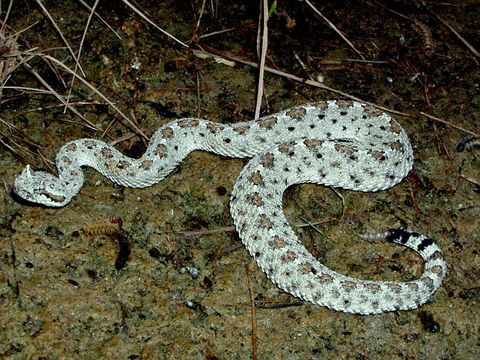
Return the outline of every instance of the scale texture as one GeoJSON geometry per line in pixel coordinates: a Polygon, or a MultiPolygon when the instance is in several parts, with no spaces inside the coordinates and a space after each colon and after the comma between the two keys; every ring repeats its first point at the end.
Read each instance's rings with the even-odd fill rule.
{"type": "Polygon", "coordinates": [[[59,177],[41,171],[33,172],[28,165],[15,181],[13,188],[18,195],[28,201],[54,207],[66,206],[80,190],[83,184],[82,166],[91,166],[118,185],[137,188],[150,186],[164,179],[192,150],[203,150],[226,156],[239,158],[252,157],[242,171],[234,187],[231,200],[231,213],[242,242],[268,277],[280,288],[302,299],[340,311],[362,314],[370,314],[417,308],[440,286],[446,272],[446,265],[441,252],[432,240],[420,234],[401,229],[391,229],[382,235],[387,241],[407,246],[420,254],[424,261],[424,272],[418,280],[406,282],[365,281],[345,276],[335,272],[324,266],[306,250],[288,224],[282,209],[282,196],[287,187],[301,183],[314,183],[360,191],[380,191],[394,186],[408,174],[413,164],[412,148],[405,132],[395,120],[380,110],[358,102],[338,100],[303,105],[249,122],[227,125],[199,119],[189,118],[170,122],[155,132],[144,155],[139,160],[126,157],[111,146],[99,140],[81,139],[67,143],[58,152],[56,160],[59,177]]]}

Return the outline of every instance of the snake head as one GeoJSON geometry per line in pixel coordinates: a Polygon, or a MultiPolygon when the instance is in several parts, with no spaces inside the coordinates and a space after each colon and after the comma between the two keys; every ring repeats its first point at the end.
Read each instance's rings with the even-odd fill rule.
{"type": "Polygon", "coordinates": [[[16,177],[13,186],[13,191],[19,196],[27,201],[51,207],[61,207],[66,205],[72,198],[65,193],[65,186],[62,185],[60,179],[51,174],[42,171],[34,172],[28,164],[20,175],[16,177]]]}

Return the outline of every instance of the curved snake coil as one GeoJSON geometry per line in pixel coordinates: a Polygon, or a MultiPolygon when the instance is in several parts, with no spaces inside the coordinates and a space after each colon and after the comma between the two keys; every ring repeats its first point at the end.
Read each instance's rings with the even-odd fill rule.
{"type": "Polygon", "coordinates": [[[357,102],[338,100],[307,104],[253,121],[228,125],[192,118],[177,120],[163,126],[153,134],[145,154],[139,159],[128,158],[104,142],[92,139],[80,139],[65,144],[58,153],[56,159],[59,177],[43,172],[34,172],[27,166],[14,182],[14,192],[28,201],[54,207],[64,206],[79,192],[83,184],[82,166],[91,166],[118,185],[137,188],[147,187],[164,179],[191,151],[202,150],[237,158],[252,157],[241,173],[234,187],[231,200],[231,213],[242,242],[268,277],[280,288],[302,299],[340,311],[363,314],[370,314],[417,308],[439,287],[446,273],[446,265],[441,252],[432,240],[420,234],[400,229],[389,230],[384,235],[388,241],[406,246],[419,253],[424,261],[424,272],[418,280],[405,282],[367,281],[351,278],[335,272],[324,266],[306,250],[289,226],[282,209],[282,196],[287,187],[301,183],[314,183],[361,191],[376,191],[390,188],[402,180],[411,169],[413,160],[412,148],[405,132],[393,118],[375,108],[357,102]]]}

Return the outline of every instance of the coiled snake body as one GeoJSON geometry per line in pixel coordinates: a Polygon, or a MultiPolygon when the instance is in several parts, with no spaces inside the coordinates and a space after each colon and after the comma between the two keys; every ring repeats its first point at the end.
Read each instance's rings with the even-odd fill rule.
{"type": "Polygon", "coordinates": [[[406,246],[418,252],[424,260],[424,272],[418,280],[406,282],[363,281],[339,274],[324,266],[305,249],[289,226],[282,209],[282,193],[291,185],[302,183],[315,183],[361,191],[376,191],[390,188],[402,180],[411,169],[413,160],[412,148],[405,132],[395,120],[377,109],[357,102],[339,100],[307,104],[253,121],[228,125],[192,118],[178,120],[168,123],[155,132],[144,155],[139,159],[128,158],[104,142],[92,139],[80,139],[65,144],[59,151],[56,158],[59,177],[43,172],[34,172],[27,166],[14,182],[14,192],[29,201],[55,207],[64,206],[79,192],[83,184],[82,166],[91,166],[117,184],[137,188],[147,187],[161,181],[193,150],[203,150],[230,157],[252,157],[242,171],[233,189],[231,200],[231,213],[242,242],[268,277],[280,288],[302,299],[340,311],[363,314],[412,309],[422,305],[440,285],[445,275],[446,266],[441,252],[432,240],[420,234],[400,229],[389,230],[384,235],[388,241],[406,246]]]}

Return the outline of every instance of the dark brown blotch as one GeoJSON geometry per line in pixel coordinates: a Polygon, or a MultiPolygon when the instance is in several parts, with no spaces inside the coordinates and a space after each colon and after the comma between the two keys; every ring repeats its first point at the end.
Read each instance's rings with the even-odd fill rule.
{"type": "Polygon", "coordinates": [[[250,178],[253,183],[258,186],[265,186],[265,184],[262,176],[260,172],[260,171],[257,170],[256,172],[252,174],[251,178],[250,178]]]}
{"type": "Polygon", "coordinates": [[[267,154],[263,155],[260,161],[260,164],[264,167],[269,169],[273,168],[274,164],[274,155],[271,153],[265,153],[267,154]]]}
{"type": "Polygon", "coordinates": [[[347,154],[353,154],[357,152],[357,149],[356,149],[352,147],[339,144],[335,144],[334,146],[337,151],[340,152],[347,154]]]}
{"type": "Polygon", "coordinates": [[[431,268],[431,272],[435,274],[440,277],[441,277],[443,273],[443,269],[442,266],[438,265],[436,265],[431,268]]]}
{"type": "Polygon", "coordinates": [[[385,160],[385,156],[383,152],[379,151],[370,150],[370,151],[366,152],[377,160],[382,161],[382,159],[385,160]]]}
{"type": "Polygon", "coordinates": [[[379,291],[381,289],[380,285],[372,283],[366,283],[364,286],[368,289],[374,291],[379,291]]]}
{"type": "Polygon", "coordinates": [[[327,102],[321,101],[323,102],[318,102],[314,104],[313,105],[317,108],[322,110],[326,110],[328,107],[329,106],[327,102]]]}
{"type": "Polygon", "coordinates": [[[272,227],[272,223],[266,215],[267,214],[261,214],[260,217],[260,227],[266,229],[270,230],[272,227]]]}
{"type": "Polygon", "coordinates": [[[246,125],[244,126],[238,126],[233,129],[233,131],[234,131],[240,135],[245,135],[246,132],[250,130],[250,126],[246,125]]]}
{"type": "Polygon", "coordinates": [[[347,292],[352,290],[356,288],[358,284],[352,281],[342,281],[341,284],[342,286],[347,292]]]}
{"type": "Polygon", "coordinates": [[[327,274],[322,274],[324,273],[320,274],[316,277],[317,279],[318,280],[322,282],[333,282],[333,277],[327,274]]]}
{"type": "Polygon", "coordinates": [[[71,144],[69,144],[66,148],[67,151],[75,151],[77,149],[77,145],[73,143],[71,144]]]}
{"type": "Polygon", "coordinates": [[[431,291],[433,291],[434,287],[434,283],[432,279],[426,276],[426,277],[421,278],[420,280],[425,286],[426,287],[431,291]]]}
{"type": "Polygon", "coordinates": [[[354,104],[353,101],[347,100],[338,100],[337,99],[336,104],[339,108],[344,108],[344,109],[348,108],[353,107],[354,104]]]}
{"type": "Polygon", "coordinates": [[[116,165],[117,168],[120,169],[126,169],[130,167],[132,165],[129,162],[125,161],[119,161],[116,165]]]}
{"type": "Polygon", "coordinates": [[[316,270],[309,264],[305,263],[301,263],[303,264],[300,264],[301,270],[302,273],[307,274],[309,273],[316,274],[316,270]]]}
{"type": "Polygon", "coordinates": [[[103,147],[105,148],[102,148],[101,152],[103,156],[110,159],[113,158],[112,150],[109,148],[103,147]]]}
{"type": "Polygon", "coordinates": [[[443,259],[443,257],[442,253],[438,250],[436,250],[428,259],[429,261],[434,260],[443,259]]]}
{"type": "Polygon", "coordinates": [[[406,283],[406,287],[407,286],[414,291],[418,291],[418,286],[417,284],[412,282],[413,283],[406,283]]]}
{"type": "Polygon", "coordinates": [[[166,145],[162,144],[158,144],[154,153],[156,155],[160,157],[161,158],[163,158],[167,156],[167,149],[166,145]]]}
{"type": "Polygon", "coordinates": [[[273,248],[278,249],[284,248],[286,245],[284,241],[279,236],[275,235],[272,241],[271,240],[269,244],[273,247],[273,248]]]}
{"type": "Polygon", "coordinates": [[[91,149],[97,145],[97,143],[95,141],[91,140],[84,140],[83,143],[83,145],[90,149],[91,149]]]}
{"type": "Polygon", "coordinates": [[[306,145],[309,150],[315,149],[313,148],[323,145],[324,141],[320,140],[311,140],[307,139],[304,141],[305,147],[306,145]]]}
{"type": "Polygon", "coordinates": [[[404,150],[404,145],[398,140],[396,140],[396,141],[389,144],[389,147],[393,150],[405,151],[404,150]]]}
{"type": "Polygon", "coordinates": [[[306,114],[306,109],[302,108],[295,108],[286,112],[286,115],[291,117],[294,118],[299,117],[306,114]]]}
{"type": "Polygon", "coordinates": [[[70,165],[72,162],[70,158],[66,156],[65,155],[62,159],[62,160],[65,164],[70,165]]]}
{"type": "Polygon", "coordinates": [[[387,283],[386,286],[391,290],[395,292],[400,292],[401,290],[401,286],[399,284],[391,283],[387,283]]]}
{"type": "Polygon", "coordinates": [[[363,109],[367,118],[370,118],[377,117],[383,114],[383,112],[377,108],[374,107],[369,105],[363,105],[363,109]]]}
{"type": "Polygon", "coordinates": [[[253,194],[251,194],[247,196],[247,200],[252,204],[259,207],[264,205],[264,203],[260,195],[256,192],[253,194]]]}
{"type": "Polygon", "coordinates": [[[273,116],[272,116],[264,119],[262,119],[257,122],[260,127],[266,129],[271,129],[273,125],[275,125],[277,122],[277,118],[273,116]]]}
{"type": "Polygon", "coordinates": [[[401,129],[399,125],[394,121],[391,121],[390,124],[390,130],[395,133],[398,134],[400,134],[401,133],[401,129]]]}
{"type": "Polygon", "coordinates": [[[161,130],[162,138],[164,139],[168,139],[173,137],[174,132],[172,128],[171,127],[167,127],[161,130]]]}
{"type": "Polygon", "coordinates": [[[286,153],[291,151],[292,149],[296,144],[296,142],[295,141],[291,141],[280,145],[278,148],[278,150],[282,153],[286,153]]]}
{"type": "Polygon", "coordinates": [[[177,125],[181,128],[184,128],[188,126],[188,124],[187,120],[181,120],[177,121],[177,125]]]}
{"type": "Polygon", "coordinates": [[[141,168],[145,170],[149,170],[150,169],[152,164],[153,164],[153,160],[147,160],[143,161],[140,165],[140,169],[141,168]]]}
{"type": "Polygon", "coordinates": [[[294,261],[297,257],[296,254],[290,251],[287,252],[287,253],[281,256],[281,260],[284,262],[290,262],[294,261]]]}
{"type": "Polygon", "coordinates": [[[210,133],[215,134],[217,130],[221,130],[220,131],[224,129],[224,126],[223,126],[219,124],[213,123],[209,123],[205,126],[210,130],[210,133]]]}

